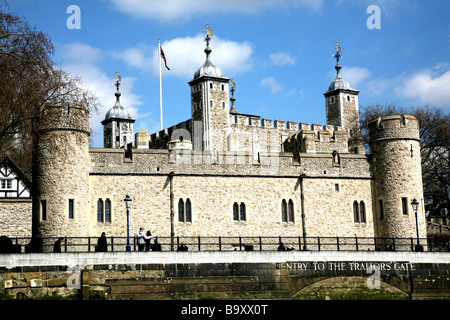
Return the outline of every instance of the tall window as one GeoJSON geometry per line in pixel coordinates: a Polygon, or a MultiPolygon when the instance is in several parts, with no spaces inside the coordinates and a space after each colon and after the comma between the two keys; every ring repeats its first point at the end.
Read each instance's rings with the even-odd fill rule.
{"type": "Polygon", "coordinates": [[[46,220],[47,216],[47,201],[45,200],[41,200],[41,218],[44,222],[46,220]]]}
{"type": "Polygon", "coordinates": [[[192,210],[191,201],[188,197],[185,202],[184,200],[180,198],[178,204],[178,221],[181,222],[192,222],[192,210]]]}
{"type": "Polygon", "coordinates": [[[241,202],[239,205],[236,201],[233,205],[233,220],[238,221],[246,221],[246,208],[245,203],[241,202]]]}
{"type": "Polygon", "coordinates": [[[180,222],[184,222],[184,203],[183,199],[179,199],[178,206],[178,219],[180,222]]]}
{"type": "Polygon", "coordinates": [[[285,199],[283,199],[281,204],[281,208],[282,222],[287,222],[287,203],[285,199]]]}
{"type": "Polygon", "coordinates": [[[384,219],[384,212],[383,201],[381,200],[379,200],[379,207],[380,219],[384,219]]]}
{"type": "Polygon", "coordinates": [[[288,203],[288,216],[289,222],[294,222],[294,205],[292,199],[290,199],[288,203]]]}
{"type": "Polygon", "coordinates": [[[105,202],[105,222],[111,222],[111,203],[110,199],[106,199],[105,202]]]}
{"type": "Polygon", "coordinates": [[[359,212],[358,203],[359,202],[355,201],[353,203],[353,209],[354,221],[355,223],[359,222],[359,212]]]}
{"type": "Polygon", "coordinates": [[[360,222],[362,223],[366,223],[366,222],[365,205],[363,201],[361,201],[360,204],[360,222]]]}
{"type": "Polygon", "coordinates": [[[74,217],[74,201],[73,199],[69,199],[68,206],[68,215],[69,219],[73,219],[74,217]]]}
{"type": "Polygon", "coordinates": [[[103,201],[102,199],[98,199],[97,204],[97,222],[103,222],[103,201]]]}
{"type": "Polygon", "coordinates": [[[192,222],[191,211],[191,202],[189,198],[186,201],[185,208],[185,212],[186,222],[192,222]]]}
{"type": "Polygon", "coordinates": [[[362,201],[359,203],[356,201],[354,201],[353,204],[353,210],[354,222],[357,223],[366,223],[366,216],[365,205],[364,201],[362,201]]]}

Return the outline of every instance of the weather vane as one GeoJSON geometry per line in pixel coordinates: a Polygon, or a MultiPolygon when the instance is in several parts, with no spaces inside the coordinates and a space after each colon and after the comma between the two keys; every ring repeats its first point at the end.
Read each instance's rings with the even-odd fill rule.
{"type": "Polygon", "coordinates": [[[341,51],[341,49],[339,45],[339,44],[338,40],[336,43],[336,47],[335,47],[337,51],[336,50],[336,54],[333,54],[333,57],[335,57],[337,61],[337,64],[339,64],[339,59],[342,57],[340,53],[341,51]]]}
{"type": "Polygon", "coordinates": [[[233,78],[232,80],[231,78],[231,86],[232,86],[231,90],[233,97],[234,95],[234,93],[236,85],[233,78]]]}
{"type": "Polygon", "coordinates": [[[117,88],[117,92],[119,89],[120,84],[121,86],[121,76],[119,76],[119,72],[116,72],[116,76],[114,78],[116,79],[116,83],[113,83],[113,86],[114,84],[117,88]]]}
{"type": "Polygon", "coordinates": [[[209,44],[209,42],[211,38],[209,37],[212,36],[212,30],[208,28],[210,28],[209,24],[206,24],[206,30],[203,30],[201,31],[206,33],[206,37],[205,39],[207,43],[208,46],[209,44]]]}

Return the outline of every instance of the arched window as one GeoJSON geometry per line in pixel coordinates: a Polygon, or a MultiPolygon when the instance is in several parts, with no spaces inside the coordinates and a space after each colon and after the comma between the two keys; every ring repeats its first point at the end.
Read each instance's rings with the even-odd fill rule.
{"type": "Polygon", "coordinates": [[[184,210],[184,203],[183,199],[180,198],[178,204],[178,218],[179,222],[184,222],[185,211],[184,210]]]}
{"type": "Polygon", "coordinates": [[[333,166],[339,166],[340,164],[340,156],[338,152],[337,151],[333,151],[332,155],[333,161],[332,160],[333,166]]]}
{"type": "Polygon", "coordinates": [[[110,199],[106,199],[105,202],[105,222],[111,222],[111,203],[110,199]]]}
{"type": "Polygon", "coordinates": [[[191,209],[191,202],[189,198],[186,200],[185,209],[185,218],[186,216],[185,222],[192,222],[191,209]]]}
{"type": "Polygon", "coordinates": [[[285,199],[283,199],[281,205],[281,210],[282,222],[287,222],[287,203],[285,199]]]}
{"type": "Polygon", "coordinates": [[[236,221],[245,221],[246,219],[246,208],[245,203],[241,202],[239,205],[236,201],[233,205],[233,220],[236,221]]]}
{"type": "Polygon", "coordinates": [[[184,200],[180,198],[178,204],[178,221],[181,222],[192,222],[192,208],[191,201],[188,197],[185,202],[184,200]]]}
{"type": "Polygon", "coordinates": [[[366,222],[365,205],[363,201],[361,201],[360,204],[360,221],[361,223],[365,223],[366,222]]]}
{"type": "Polygon", "coordinates": [[[102,199],[98,199],[97,204],[97,222],[103,222],[103,201],[102,199]]]}
{"type": "Polygon", "coordinates": [[[240,219],[241,221],[245,221],[246,219],[246,210],[245,205],[246,204],[242,203],[240,205],[240,219]]]}
{"type": "Polygon", "coordinates": [[[355,201],[353,203],[353,209],[354,221],[355,223],[359,222],[359,210],[358,203],[359,202],[355,201]]]}
{"type": "Polygon", "coordinates": [[[292,199],[290,199],[288,203],[288,218],[289,222],[294,222],[294,205],[292,199]]]}

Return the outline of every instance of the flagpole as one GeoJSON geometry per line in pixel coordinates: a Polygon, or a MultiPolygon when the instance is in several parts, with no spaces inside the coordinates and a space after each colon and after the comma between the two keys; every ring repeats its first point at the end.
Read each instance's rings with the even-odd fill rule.
{"type": "Polygon", "coordinates": [[[163,124],[162,105],[162,88],[161,69],[161,49],[160,40],[158,40],[158,45],[159,69],[159,75],[160,93],[160,130],[163,130],[163,124]]]}

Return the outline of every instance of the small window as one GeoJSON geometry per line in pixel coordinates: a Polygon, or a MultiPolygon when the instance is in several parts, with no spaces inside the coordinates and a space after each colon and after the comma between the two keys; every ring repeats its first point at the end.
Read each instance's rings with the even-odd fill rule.
{"type": "Polygon", "coordinates": [[[213,89],[213,83],[210,83],[210,89],[213,89]]]}
{"type": "Polygon", "coordinates": [[[224,84],[221,85],[221,90],[224,91],[225,89],[224,84]]]}
{"type": "Polygon", "coordinates": [[[332,155],[333,163],[332,161],[334,167],[335,166],[339,166],[340,164],[340,156],[338,152],[337,151],[333,151],[332,155]]]}
{"type": "Polygon", "coordinates": [[[339,192],[339,184],[335,184],[335,192],[339,192]]]}
{"type": "Polygon", "coordinates": [[[73,199],[69,199],[68,206],[68,215],[69,219],[73,219],[74,217],[74,201],[73,199]]]}
{"type": "Polygon", "coordinates": [[[351,96],[347,95],[347,101],[350,102],[350,97],[351,96]]]}
{"type": "Polygon", "coordinates": [[[222,108],[225,109],[225,102],[222,102],[222,108]]]}
{"type": "Polygon", "coordinates": [[[380,220],[384,219],[384,212],[383,201],[381,200],[379,200],[379,214],[380,220]]]}
{"type": "Polygon", "coordinates": [[[402,211],[403,215],[408,215],[408,204],[407,199],[406,197],[402,197],[401,199],[402,205],[402,211]]]}
{"type": "Polygon", "coordinates": [[[213,108],[213,102],[214,101],[210,100],[210,108],[213,108]]]}
{"type": "Polygon", "coordinates": [[[41,218],[44,222],[46,220],[47,216],[47,201],[45,200],[41,200],[41,218]]]}
{"type": "Polygon", "coordinates": [[[335,100],[334,96],[330,98],[331,103],[334,103],[335,101],[335,100]]]}

